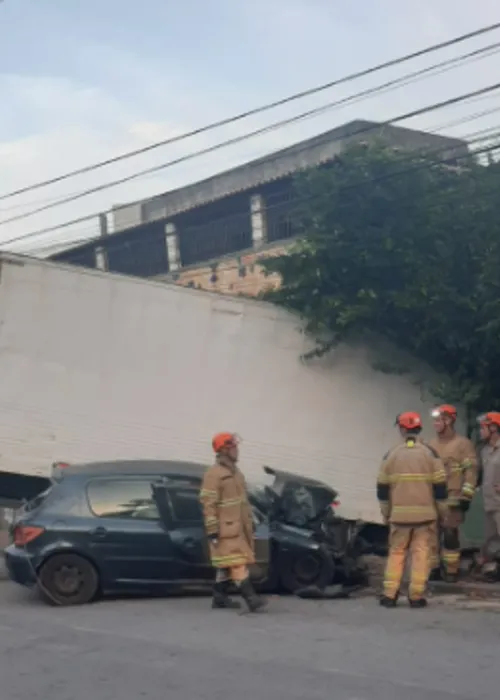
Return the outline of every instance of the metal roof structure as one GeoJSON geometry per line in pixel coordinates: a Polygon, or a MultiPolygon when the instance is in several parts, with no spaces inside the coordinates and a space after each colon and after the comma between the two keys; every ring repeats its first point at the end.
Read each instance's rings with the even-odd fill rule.
{"type": "Polygon", "coordinates": [[[349,145],[355,143],[381,141],[401,150],[436,152],[438,159],[467,156],[469,152],[467,141],[459,139],[393,125],[364,120],[356,120],[308,139],[190,185],[175,189],[143,201],[113,207],[114,229],[118,232],[128,227],[174,216],[234,194],[256,189],[261,185],[290,176],[300,171],[332,161],[349,145]]]}

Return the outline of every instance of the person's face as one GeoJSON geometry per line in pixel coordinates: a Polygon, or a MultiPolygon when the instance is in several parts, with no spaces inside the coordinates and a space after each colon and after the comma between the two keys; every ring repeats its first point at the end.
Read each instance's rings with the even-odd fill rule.
{"type": "Polygon", "coordinates": [[[228,447],[227,452],[228,456],[234,461],[236,462],[237,461],[239,456],[239,451],[238,446],[239,445],[235,444],[228,447]]]}
{"type": "Polygon", "coordinates": [[[438,435],[443,433],[445,431],[446,427],[444,419],[442,416],[438,416],[434,418],[433,425],[435,431],[438,435]]]}
{"type": "Polygon", "coordinates": [[[435,432],[439,435],[443,434],[446,430],[453,427],[453,420],[449,416],[444,415],[435,417],[433,424],[435,432]]]}
{"type": "Polygon", "coordinates": [[[490,432],[489,428],[486,424],[482,423],[480,426],[480,434],[481,440],[486,441],[488,441],[490,436],[490,432]]]}

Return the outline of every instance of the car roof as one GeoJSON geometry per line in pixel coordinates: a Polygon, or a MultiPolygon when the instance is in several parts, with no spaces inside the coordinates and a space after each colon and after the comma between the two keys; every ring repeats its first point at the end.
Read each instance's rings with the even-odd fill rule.
{"type": "Polygon", "coordinates": [[[82,464],[68,465],[62,472],[63,477],[96,476],[124,476],[147,475],[168,476],[201,480],[208,465],[198,463],[168,460],[117,460],[113,461],[94,462],[82,464]]]}

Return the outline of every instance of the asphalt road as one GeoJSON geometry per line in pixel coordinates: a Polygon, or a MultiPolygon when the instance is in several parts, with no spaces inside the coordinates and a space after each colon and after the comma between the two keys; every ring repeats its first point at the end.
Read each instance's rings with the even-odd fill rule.
{"type": "Polygon", "coordinates": [[[330,698],[337,700],[490,700],[500,694],[500,666],[498,662],[498,634],[500,615],[489,612],[458,611],[438,605],[419,611],[405,609],[381,610],[372,599],[322,602],[272,598],[268,614],[251,617],[232,611],[211,611],[207,598],[111,600],[80,608],[50,608],[7,581],[0,583],[0,696],[9,700],[146,700],[236,700],[244,695],[259,700],[310,700],[330,698]]]}

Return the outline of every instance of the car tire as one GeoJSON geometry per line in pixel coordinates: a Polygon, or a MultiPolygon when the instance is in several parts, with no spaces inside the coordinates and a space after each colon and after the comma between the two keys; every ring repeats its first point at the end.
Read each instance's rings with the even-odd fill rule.
{"type": "Polygon", "coordinates": [[[54,555],[44,562],[39,571],[38,578],[38,588],[43,599],[51,605],[60,606],[82,605],[90,602],[96,597],[99,587],[99,578],[97,570],[92,563],[82,556],[71,553],[54,555]]]}
{"type": "Polygon", "coordinates": [[[322,589],[331,584],[335,575],[335,564],[331,555],[326,548],[322,547],[316,550],[288,552],[281,559],[279,570],[280,570],[280,578],[283,588],[292,593],[311,587],[322,589]]]}

